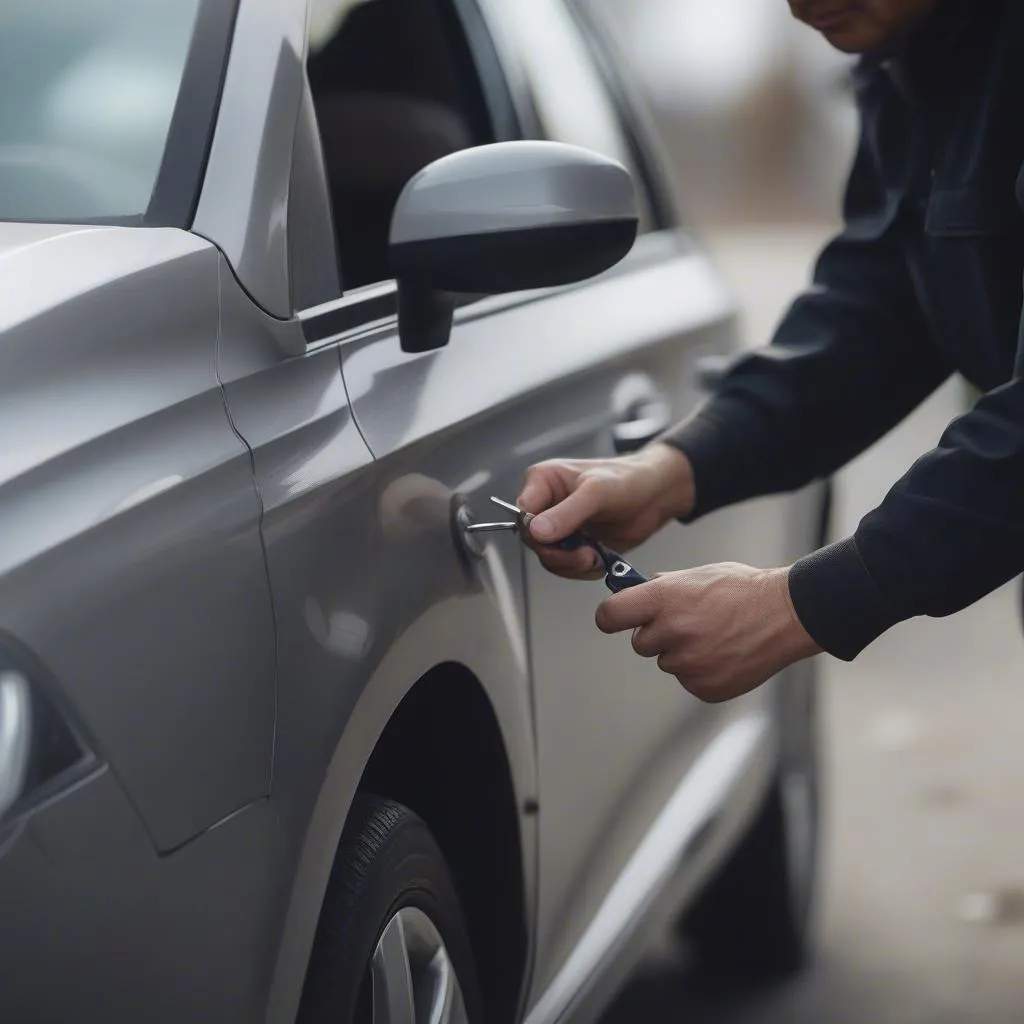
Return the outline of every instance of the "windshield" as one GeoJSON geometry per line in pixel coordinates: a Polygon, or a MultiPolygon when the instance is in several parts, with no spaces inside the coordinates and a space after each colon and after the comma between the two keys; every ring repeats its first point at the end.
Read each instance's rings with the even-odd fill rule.
{"type": "Polygon", "coordinates": [[[0,0],[0,220],[48,221],[132,220],[145,214],[157,182],[201,0],[0,0]]]}

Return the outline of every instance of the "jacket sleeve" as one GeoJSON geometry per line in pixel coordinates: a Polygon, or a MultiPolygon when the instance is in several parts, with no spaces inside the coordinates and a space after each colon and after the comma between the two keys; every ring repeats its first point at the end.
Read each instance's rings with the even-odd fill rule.
{"type": "Polygon", "coordinates": [[[790,587],[798,617],[822,648],[848,661],[893,624],[920,615],[939,617],[954,614],[1024,572],[1024,344],[1019,342],[1014,380],[984,396],[971,412],[950,424],[937,448],[919,460],[889,493],[880,506],[864,518],[853,536],[799,561],[790,572],[790,587]]]}
{"type": "Polygon", "coordinates": [[[694,467],[697,505],[688,522],[726,505],[765,494],[793,490],[838,469],[891,429],[950,375],[952,369],[935,348],[915,294],[897,232],[893,205],[878,182],[872,157],[861,139],[844,198],[845,229],[819,255],[811,288],[793,303],[768,346],[740,356],[731,366],[716,393],[689,420],[659,438],[685,451],[694,467]]]}

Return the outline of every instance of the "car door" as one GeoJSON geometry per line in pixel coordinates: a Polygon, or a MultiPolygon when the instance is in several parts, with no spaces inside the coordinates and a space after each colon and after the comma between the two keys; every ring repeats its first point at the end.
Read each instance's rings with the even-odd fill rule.
{"type": "MultiPolygon", "coordinates": [[[[545,385],[530,407],[530,435],[518,443],[532,463],[554,457],[608,457],[640,445],[693,411],[702,398],[701,363],[734,349],[733,305],[712,265],[693,239],[676,226],[669,192],[654,174],[660,154],[638,150],[637,125],[623,125],[589,41],[560,0],[525,0],[514,5],[493,4],[493,16],[519,58],[538,134],[605,152],[632,168],[644,215],[639,239],[630,256],[612,273],[524,310],[496,315],[490,325],[490,341],[545,385]]],[[[625,901],[607,908],[599,929],[591,928],[612,886],[699,754],[751,701],[716,707],[702,705],[632,651],[628,636],[605,637],[594,628],[593,611],[603,595],[599,586],[566,582],[548,574],[531,558],[526,569],[540,773],[540,900],[534,999],[554,985],[569,992],[613,950],[617,933],[628,928],[646,892],[633,889],[625,901]]],[[[788,537],[783,503],[776,501],[731,509],[685,530],[671,526],[632,553],[634,564],[649,573],[726,560],[772,564],[783,555],[788,537]]]]}

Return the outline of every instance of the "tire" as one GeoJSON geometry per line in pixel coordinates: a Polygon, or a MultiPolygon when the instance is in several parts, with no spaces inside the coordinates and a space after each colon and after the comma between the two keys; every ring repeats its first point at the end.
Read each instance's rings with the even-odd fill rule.
{"type": "Polygon", "coordinates": [[[306,1024],[374,1024],[404,1017],[391,1007],[412,999],[414,1018],[436,1020],[445,1024],[479,1024],[482,1020],[478,984],[467,930],[452,877],[437,845],[424,822],[402,804],[362,794],[356,798],[345,827],[323,905],[297,1023],[306,1024]],[[447,1011],[437,1014],[438,999],[446,1005],[447,1011]]]}
{"type": "Polygon", "coordinates": [[[816,887],[821,811],[815,676],[809,672],[785,693],[783,750],[765,801],[748,833],[682,923],[684,936],[690,941],[700,966],[709,974],[757,982],[780,981],[804,968],[810,956],[814,897],[816,887]]]}

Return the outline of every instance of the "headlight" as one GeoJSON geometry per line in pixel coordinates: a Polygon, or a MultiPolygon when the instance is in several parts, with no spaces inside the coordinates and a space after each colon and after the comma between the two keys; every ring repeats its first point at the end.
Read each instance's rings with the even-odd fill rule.
{"type": "Polygon", "coordinates": [[[0,821],[4,818],[7,811],[16,804],[24,791],[28,770],[31,735],[31,700],[27,680],[17,672],[9,671],[0,675],[0,821]]]}
{"type": "Polygon", "coordinates": [[[92,757],[48,698],[31,681],[27,674],[0,661],[0,824],[4,824],[57,794],[65,787],[78,780],[94,763],[92,757]]]}

